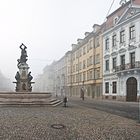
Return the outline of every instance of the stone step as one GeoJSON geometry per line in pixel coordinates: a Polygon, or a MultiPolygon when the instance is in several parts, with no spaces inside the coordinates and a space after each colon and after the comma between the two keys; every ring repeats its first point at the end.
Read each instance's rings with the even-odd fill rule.
{"type": "Polygon", "coordinates": [[[62,100],[57,99],[51,99],[50,101],[50,105],[54,107],[59,105],[64,102],[60,101],[62,100]]]}
{"type": "Polygon", "coordinates": [[[57,99],[53,98],[55,99],[51,99],[48,101],[53,102],[59,100],[57,99]]]}

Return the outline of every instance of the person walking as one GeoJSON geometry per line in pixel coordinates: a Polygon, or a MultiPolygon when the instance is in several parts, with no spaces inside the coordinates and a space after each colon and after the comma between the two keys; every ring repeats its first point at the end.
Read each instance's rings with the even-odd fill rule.
{"type": "Polygon", "coordinates": [[[63,100],[64,104],[64,108],[65,107],[67,106],[68,98],[65,96],[63,100]]]}
{"type": "Polygon", "coordinates": [[[82,86],[81,91],[81,97],[83,101],[84,99],[84,88],[82,86]]]}

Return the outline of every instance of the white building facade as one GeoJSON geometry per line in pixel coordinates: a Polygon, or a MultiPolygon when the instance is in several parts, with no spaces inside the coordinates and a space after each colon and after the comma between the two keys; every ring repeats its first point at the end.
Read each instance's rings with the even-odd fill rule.
{"type": "Polygon", "coordinates": [[[106,20],[110,20],[108,23],[112,20],[112,27],[110,24],[110,28],[106,29],[106,30],[103,34],[103,97],[109,99],[114,99],[128,101],[138,101],[138,99],[140,95],[140,5],[132,5],[132,3],[128,3],[117,10],[106,20]]]}

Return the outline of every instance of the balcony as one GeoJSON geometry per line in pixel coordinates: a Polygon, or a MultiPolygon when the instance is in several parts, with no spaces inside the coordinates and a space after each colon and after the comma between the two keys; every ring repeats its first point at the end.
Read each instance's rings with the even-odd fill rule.
{"type": "Polygon", "coordinates": [[[140,61],[136,61],[135,63],[129,63],[124,65],[116,66],[115,71],[116,72],[120,72],[129,70],[133,69],[140,68],[140,61]]]}

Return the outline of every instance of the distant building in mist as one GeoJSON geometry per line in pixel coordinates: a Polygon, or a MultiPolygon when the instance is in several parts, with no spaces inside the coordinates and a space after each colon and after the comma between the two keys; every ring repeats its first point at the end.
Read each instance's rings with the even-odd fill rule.
{"type": "Polygon", "coordinates": [[[55,79],[54,69],[53,65],[54,67],[55,61],[53,64],[49,65],[46,66],[43,70],[43,74],[38,75],[37,79],[36,77],[35,80],[35,85],[33,87],[33,91],[45,92],[49,92],[54,93],[55,91],[54,85],[55,81],[54,79],[55,79]]]}

